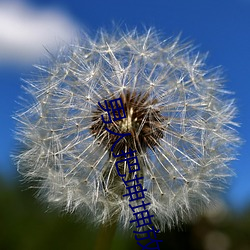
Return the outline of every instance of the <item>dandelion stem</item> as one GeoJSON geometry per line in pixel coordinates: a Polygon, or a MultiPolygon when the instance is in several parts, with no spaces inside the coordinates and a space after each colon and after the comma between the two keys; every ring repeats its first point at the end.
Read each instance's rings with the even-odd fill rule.
{"type": "Polygon", "coordinates": [[[97,236],[96,243],[94,250],[110,250],[111,248],[112,242],[116,231],[117,221],[117,220],[110,224],[111,223],[102,224],[99,229],[97,236]]]}

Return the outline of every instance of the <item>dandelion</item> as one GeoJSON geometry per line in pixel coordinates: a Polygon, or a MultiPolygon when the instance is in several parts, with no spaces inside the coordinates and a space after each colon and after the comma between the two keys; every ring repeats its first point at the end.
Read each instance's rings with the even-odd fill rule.
{"type": "MultiPolygon", "coordinates": [[[[235,158],[235,148],[239,141],[234,120],[236,109],[229,92],[223,89],[223,81],[218,70],[207,70],[204,64],[205,57],[199,54],[190,43],[180,43],[179,38],[162,40],[156,30],[150,29],[142,34],[135,30],[110,34],[102,29],[94,40],[84,33],[80,41],[63,49],[44,66],[36,66],[39,70],[39,77],[26,81],[25,89],[32,99],[15,117],[19,124],[17,135],[24,149],[16,158],[18,170],[27,180],[35,181],[38,195],[49,204],[69,213],[76,212],[98,224],[108,223],[115,220],[125,229],[132,226],[133,213],[129,208],[129,196],[123,196],[126,192],[126,186],[118,175],[115,167],[118,160],[111,154],[111,148],[118,137],[107,130],[119,133],[131,133],[119,141],[114,148],[115,155],[130,150],[136,150],[141,169],[139,177],[143,176],[143,188],[147,189],[145,203],[150,203],[148,210],[154,216],[153,221],[156,228],[161,230],[192,218],[213,203],[217,192],[223,190],[229,177],[233,175],[228,163],[235,158]],[[121,97],[127,118],[105,124],[102,119],[108,120],[108,113],[101,109],[98,103],[104,105],[105,101],[121,97]]],[[[120,173],[126,175],[126,180],[134,178],[135,173],[129,173],[127,163],[118,163],[120,173]]]]}

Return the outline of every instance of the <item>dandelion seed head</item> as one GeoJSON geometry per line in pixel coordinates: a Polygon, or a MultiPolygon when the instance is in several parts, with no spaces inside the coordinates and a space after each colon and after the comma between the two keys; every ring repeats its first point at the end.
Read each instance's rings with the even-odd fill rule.
{"type": "MultiPolygon", "coordinates": [[[[78,42],[66,47],[45,66],[37,65],[39,75],[31,80],[26,80],[25,90],[33,100],[14,116],[18,122],[17,136],[24,149],[21,153],[15,156],[18,170],[27,180],[36,180],[38,195],[45,201],[67,212],[76,212],[93,220],[96,224],[105,223],[116,217],[123,228],[131,227],[130,221],[134,215],[129,208],[128,197],[122,197],[126,192],[125,185],[117,173],[115,165],[117,159],[112,156],[111,148],[118,137],[107,132],[105,126],[110,130],[119,133],[131,133],[116,144],[114,152],[118,154],[129,149],[136,150],[141,169],[136,175],[144,177],[143,186],[147,189],[145,202],[150,202],[149,211],[153,214],[156,227],[162,230],[192,218],[213,203],[215,193],[224,189],[228,179],[233,173],[229,166],[230,161],[234,159],[239,139],[235,128],[237,124],[234,120],[236,109],[230,94],[223,89],[223,81],[218,70],[206,69],[203,55],[195,51],[191,44],[181,43],[178,38],[162,40],[156,30],[150,29],[141,34],[135,30],[111,34],[102,30],[94,40],[84,33],[78,42]],[[110,100],[121,97],[127,117],[106,125],[102,120],[102,115],[106,120],[107,114],[97,104],[110,100]]],[[[125,163],[119,165],[120,171],[125,174],[127,179],[132,179],[136,173],[128,173],[128,167],[125,163]]]]}

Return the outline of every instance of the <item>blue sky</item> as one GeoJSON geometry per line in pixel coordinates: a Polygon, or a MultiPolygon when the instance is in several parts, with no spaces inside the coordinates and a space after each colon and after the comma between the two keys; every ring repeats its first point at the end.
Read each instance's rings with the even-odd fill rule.
{"type": "Polygon", "coordinates": [[[53,50],[59,40],[54,37],[58,37],[63,40],[70,40],[79,27],[87,30],[94,35],[96,30],[101,27],[110,28],[113,20],[116,24],[126,25],[132,28],[136,26],[140,28],[153,26],[167,37],[175,35],[182,34],[181,38],[193,41],[201,52],[209,52],[207,63],[210,67],[221,65],[226,79],[225,88],[234,92],[239,112],[237,120],[241,125],[239,132],[244,141],[239,151],[238,160],[231,164],[238,176],[232,180],[231,187],[227,195],[227,199],[235,207],[241,208],[245,205],[250,203],[250,159],[249,155],[250,151],[250,113],[249,109],[250,97],[250,0],[128,0],[124,1],[114,0],[105,0],[78,1],[74,0],[68,1],[33,0],[28,1],[0,1],[0,82],[1,86],[0,97],[0,112],[1,116],[0,135],[1,140],[0,147],[0,175],[9,180],[16,180],[15,168],[11,166],[10,154],[15,148],[15,143],[13,137],[13,131],[15,127],[15,122],[11,117],[18,106],[16,102],[22,93],[21,84],[21,78],[29,75],[29,72],[34,71],[31,66],[46,54],[43,45],[53,50]]]}

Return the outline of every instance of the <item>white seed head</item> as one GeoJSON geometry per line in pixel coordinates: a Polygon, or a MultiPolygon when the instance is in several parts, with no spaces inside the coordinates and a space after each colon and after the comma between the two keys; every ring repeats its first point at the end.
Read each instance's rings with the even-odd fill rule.
{"type": "MultiPolygon", "coordinates": [[[[234,103],[228,92],[223,90],[222,81],[218,70],[207,70],[204,65],[204,57],[195,52],[191,44],[183,44],[177,39],[160,40],[159,36],[153,29],[149,29],[143,35],[134,30],[130,32],[110,34],[104,31],[99,32],[96,38],[92,39],[85,34],[79,42],[61,50],[57,57],[53,57],[47,66],[37,66],[40,75],[33,80],[26,80],[26,89],[32,98],[31,102],[15,116],[19,125],[17,135],[24,149],[16,158],[18,169],[28,180],[35,181],[38,193],[42,199],[64,210],[91,217],[96,224],[108,222],[113,218],[118,218],[121,226],[125,228],[132,226],[133,213],[129,207],[129,197],[122,197],[126,192],[125,186],[118,174],[115,165],[118,158],[114,158],[110,152],[112,144],[119,138],[107,132],[101,116],[108,116],[97,104],[117,98],[122,98],[127,118],[107,124],[107,128],[118,133],[131,133],[131,136],[125,137],[115,146],[116,155],[131,148],[136,151],[141,170],[132,174],[128,172],[127,164],[119,164],[120,173],[125,173],[127,179],[132,179],[136,174],[144,177],[143,186],[147,189],[145,201],[151,203],[148,208],[155,226],[161,230],[189,219],[201,212],[214,201],[214,192],[224,188],[228,178],[233,174],[227,164],[235,157],[235,147],[240,141],[234,127],[238,125],[233,121],[236,111],[234,103]]],[[[140,200],[131,205],[140,204],[140,200]]]]}

